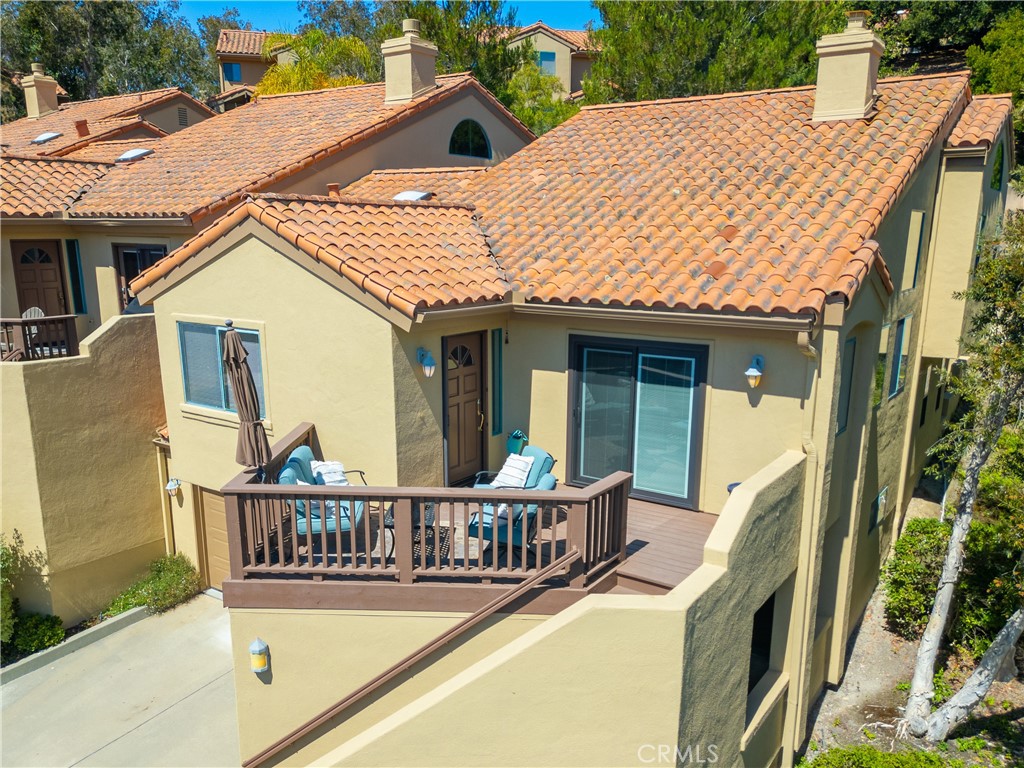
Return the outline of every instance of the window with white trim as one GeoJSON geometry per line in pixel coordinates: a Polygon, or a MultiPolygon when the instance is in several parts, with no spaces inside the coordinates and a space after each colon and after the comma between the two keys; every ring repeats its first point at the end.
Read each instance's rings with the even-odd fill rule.
{"type": "MultiPolygon", "coordinates": [[[[234,397],[228,382],[226,366],[223,361],[224,337],[228,327],[186,322],[178,322],[179,345],[185,400],[189,404],[231,412],[236,412],[234,397]]],[[[266,416],[260,335],[258,331],[246,329],[236,329],[242,338],[243,345],[248,353],[247,361],[252,372],[260,404],[261,418],[266,416]]]]}

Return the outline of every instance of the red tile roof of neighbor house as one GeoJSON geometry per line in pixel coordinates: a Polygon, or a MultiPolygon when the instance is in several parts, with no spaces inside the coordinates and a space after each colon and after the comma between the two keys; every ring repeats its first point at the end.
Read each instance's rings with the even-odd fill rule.
{"type": "Polygon", "coordinates": [[[384,83],[264,97],[167,137],[155,155],[118,171],[96,188],[70,212],[74,216],[103,217],[201,217],[224,210],[240,201],[245,194],[261,190],[386,130],[430,107],[466,91],[475,90],[497,108],[529,138],[533,135],[468,73],[437,77],[437,88],[405,104],[384,104],[384,83]]]}
{"type": "Polygon", "coordinates": [[[265,31],[226,29],[221,29],[216,46],[216,55],[257,56],[261,56],[263,45],[270,33],[265,31]]]}
{"type": "Polygon", "coordinates": [[[112,168],[111,164],[52,158],[5,154],[0,156],[0,218],[33,218],[59,215],[76,199],[112,168]]]}
{"type": "Polygon", "coordinates": [[[469,182],[487,170],[486,166],[479,167],[464,167],[382,170],[376,170],[347,186],[344,191],[346,196],[367,200],[392,200],[396,194],[407,191],[421,191],[431,193],[433,199],[449,202],[469,201],[470,197],[467,188],[469,182]]]}
{"type": "Polygon", "coordinates": [[[990,147],[994,144],[1012,111],[1012,94],[1002,94],[998,95],[976,95],[966,109],[963,118],[958,122],[949,138],[947,146],[959,148],[977,146],[986,146],[990,147]]]}
{"type": "Polygon", "coordinates": [[[167,88],[158,90],[113,96],[63,104],[55,111],[38,118],[23,118],[3,125],[0,131],[0,142],[10,151],[24,154],[59,155],[104,138],[109,138],[140,128],[158,136],[166,135],[164,131],[139,117],[140,113],[151,109],[165,102],[180,98],[188,101],[198,111],[214,114],[208,107],[177,88],[167,88]],[[45,132],[54,132],[62,135],[42,144],[31,144],[32,140],[45,132]],[[89,134],[81,137],[74,124],[80,120],[86,120],[89,134]]]}
{"type": "MultiPolygon", "coordinates": [[[[874,235],[930,151],[952,135],[994,135],[990,110],[985,103],[971,108],[967,74],[880,80],[875,115],[865,120],[811,123],[815,88],[799,88],[587,108],[566,123],[486,172],[435,170],[370,175],[344,192],[390,197],[406,185],[476,204],[476,219],[511,289],[524,293],[528,302],[697,311],[813,316],[831,296],[849,300],[874,268],[889,291],[893,286],[874,235]]],[[[383,282],[406,280],[401,311],[491,300],[499,293],[489,262],[460,263],[457,269],[430,270],[430,292],[407,276],[422,273],[407,260],[415,255],[414,239],[430,233],[416,229],[373,234],[376,219],[361,219],[361,235],[374,237],[383,282]],[[488,286],[488,298],[456,288],[473,279],[488,286]]],[[[141,276],[133,285],[135,292],[166,275],[225,230],[218,224],[141,276]]],[[[326,253],[332,236],[348,236],[330,223],[331,208],[322,204],[315,230],[326,253]]],[[[340,248],[338,268],[343,275],[346,255],[340,248]]]]}
{"type": "Polygon", "coordinates": [[[113,163],[126,152],[135,149],[156,149],[161,141],[160,137],[126,139],[120,140],[116,139],[95,142],[73,151],[62,155],[63,158],[71,159],[113,163]]]}
{"type": "Polygon", "coordinates": [[[470,206],[429,202],[369,202],[344,198],[264,194],[251,197],[131,283],[136,291],[166,275],[247,218],[254,218],[313,258],[352,281],[358,287],[407,316],[413,317],[417,310],[483,302],[499,302],[509,293],[503,272],[495,262],[470,206]]]}

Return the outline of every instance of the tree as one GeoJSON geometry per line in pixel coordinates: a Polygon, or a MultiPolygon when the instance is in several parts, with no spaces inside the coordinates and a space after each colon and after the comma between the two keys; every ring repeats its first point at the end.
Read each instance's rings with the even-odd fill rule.
{"type": "MultiPolygon", "coordinates": [[[[959,464],[963,478],[944,562],[929,620],[919,646],[903,724],[911,734],[933,741],[944,740],[955,726],[964,721],[987,692],[1007,652],[1016,644],[1024,630],[1024,588],[1018,589],[1021,602],[998,633],[961,690],[932,713],[930,707],[933,691],[934,669],[942,638],[950,617],[953,594],[962,571],[965,541],[973,518],[980,476],[1008,420],[1019,419],[1024,403],[1024,215],[1008,216],[999,242],[987,246],[969,289],[961,296],[975,307],[968,336],[963,343],[969,359],[961,375],[951,378],[948,387],[971,405],[965,416],[954,425],[937,447],[961,456],[959,464]]],[[[1024,556],[1019,569],[1024,570],[1024,556]]]]}
{"type": "Polygon", "coordinates": [[[970,45],[978,43],[999,17],[1012,9],[1015,3],[986,0],[967,2],[956,0],[868,0],[856,3],[856,7],[871,11],[875,25],[897,24],[910,47],[922,53],[934,52],[944,48],[962,49],[970,45]]]}
{"type": "Polygon", "coordinates": [[[311,29],[318,29],[332,37],[356,37],[366,45],[371,57],[367,80],[383,80],[382,59],[379,42],[375,37],[374,13],[370,3],[359,0],[298,0],[298,6],[306,21],[299,29],[300,34],[311,29]]]}
{"type": "Polygon", "coordinates": [[[286,47],[290,55],[274,62],[256,86],[256,94],[261,95],[316,90],[362,83],[371,60],[366,45],[355,37],[331,37],[317,29],[311,29],[299,35],[276,33],[269,35],[264,43],[263,54],[266,59],[273,60],[279,51],[286,47]]]}
{"type": "Polygon", "coordinates": [[[631,101],[807,84],[815,80],[817,61],[814,42],[823,34],[843,29],[843,5],[837,2],[778,3],[767,0],[732,2],[651,1],[623,3],[612,0],[595,0],[604,26],[592,32],[602,51],[583,85],[587,102],[631,101]]]}
{"type": "Polygon", "coordinates": [[[203,16],[196,19],[205,62],[205,68],[213,88],[219,87],[219,63],[217,59],[216,51],[220,30],[229,29],[252,30],[252,23],[243,20],[237,8],[227,8],[219,15],[211,15],[203,16]]]}
{"type": "Polygon", "coordinates": [[[509,45],[507,31],[517,26],[515,11],[498,0],[442,0],[436,3],[431,0],[399,0],[379,5],[375,18],[377,43],[386,39],[401,36],[401,20],[407,18],[415,18],[421,21],[421,36],[438,46],[438,71],[442,73],[471,71],[480,82],[508,107],[512,99],[509,83],[523,64],[533,59],[532,47],[528,45],[509,45]]]}
{"type": "Polygon", "coordinates": [[[579,111],[579,107],[564,100],[564,89],[558,76],[544,74],[535,62],[531,61],[523,65],[510,81],[509,88],[512,98],[510,110],[538,136],[555,127],[574,115],[579,111]]]}

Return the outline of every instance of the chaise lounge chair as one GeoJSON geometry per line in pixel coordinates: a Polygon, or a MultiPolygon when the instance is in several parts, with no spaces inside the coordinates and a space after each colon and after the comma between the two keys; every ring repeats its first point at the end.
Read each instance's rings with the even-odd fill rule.
{"type": "MultiPolygon", "coordinates": [[[[306,536],[308,530],[315,536],[319,536],[322,530],[329,534],[335,533],[339,528],[344,533],[349,532],[354,524],[356,528],[360,528],[364,510],[364,502],[358,499],[354,503],[354,521],[350,513],[350,500],[327,500],[325,516],[319,502],[313,501],[307,515],[307,500],[298,498],[291,501],[296,511],[296,534],[300,537],[306,536]],[[338,513],[334,514],[337,506],[338,513]]],[[[300,446],[293,450],[278,476],[278,485],[299,485],[301,481],[309,486],[324,485],[312,471],[311,463],[314,459],[312,451],[308,446],[300,446]]],[[[351,470],[345,474],[353,473],[361,475],[365,486],[365,477],[361,470],[351,470]]],[[[311,486],[310,493],[315,494],[317,489],[311,486]]]]}

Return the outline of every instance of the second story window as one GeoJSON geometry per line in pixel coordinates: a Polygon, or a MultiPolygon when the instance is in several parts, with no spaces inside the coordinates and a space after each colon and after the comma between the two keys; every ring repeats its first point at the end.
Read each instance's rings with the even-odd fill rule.
{"type": "Polygon", "coordinates": [[[540,51],[537,54],[537,64],[543,73],[550,75],[556,75],[556,55],[554,52],[540,51]]]}
{"type": "Polygon", "coordinates": [[[231,62],[222,64],[223,77],[226,82],[241,82],[241,65],[238,63],[231,62]]]}
{"type": "Polygon", "coordinates": [[[454,129],[450,139],[449,154],[491,159],[492,155],[488,137],[480,124],[473,120],[468,119],[460,122],[454,129]]]}
{"type": "MultiPolygon", "coordinates": [[[[236,408],[223,360],[225,327],[196,323],[178,322],[179,345],[185,400],[189,404],[226,411],[235,412],[236,408]]],[[[236,329],[241,336],[243,345],[248,353],[247,361],[252,372],[260,404],[262,418],[266,414],[260,336],[256,330],[236,329]]]]}
{"type": "Polygon", "coordinates": [[[912,318],[909,316],[897,321],[893,353],[892,368],[889,383],[888,395],[891,399],[903,390],[909,365],[910,338],[911,334],[912,318]]]}

